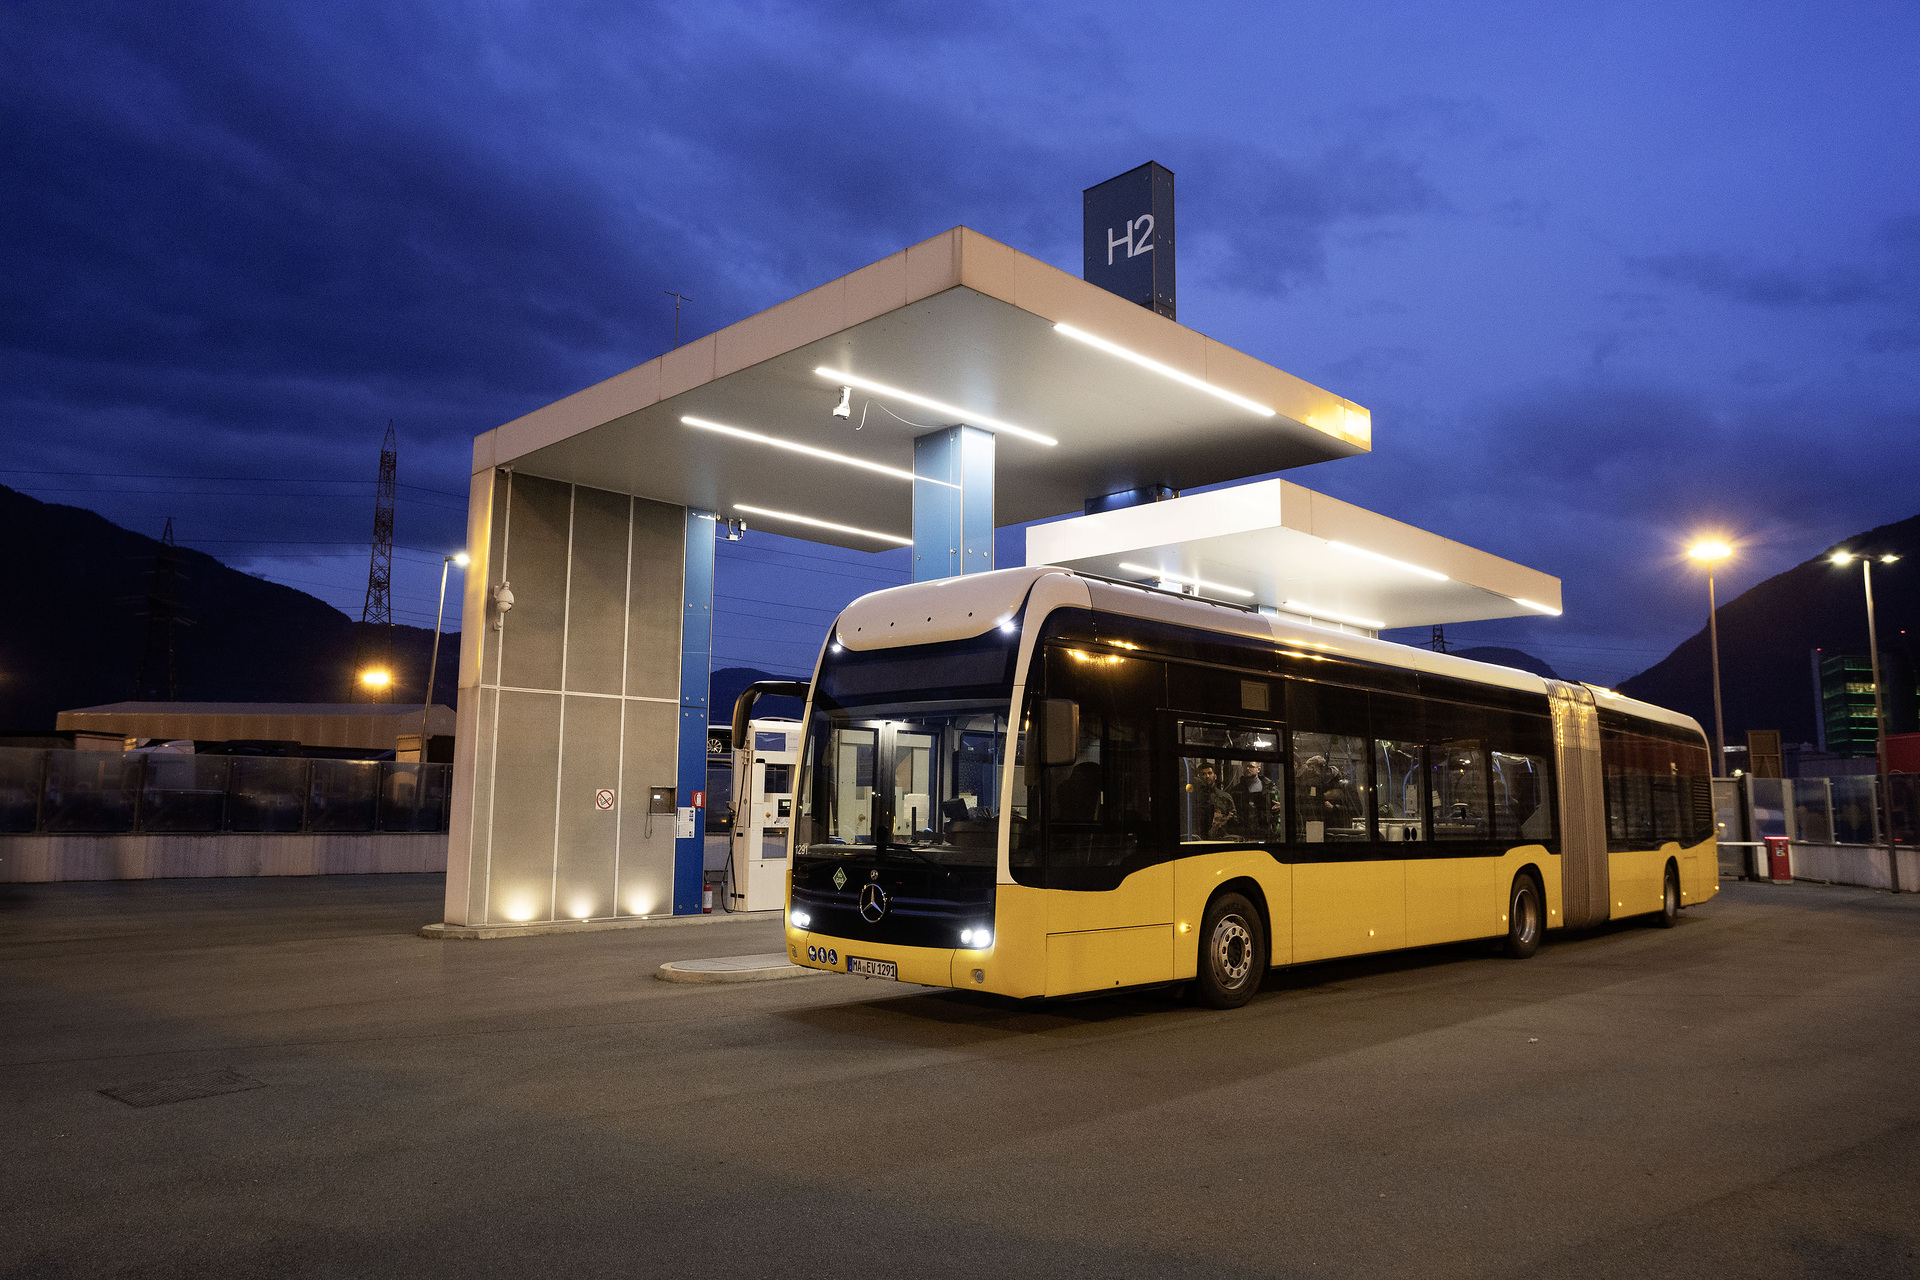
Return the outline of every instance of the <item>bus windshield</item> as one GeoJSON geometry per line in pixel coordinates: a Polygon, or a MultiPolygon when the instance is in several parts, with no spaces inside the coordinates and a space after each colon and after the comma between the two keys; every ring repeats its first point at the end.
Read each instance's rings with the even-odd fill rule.
{"type": "Polygon", "coordinates": [[[807,737],[795,847],[800,856],[876,855],[948,865],[992,865],[997,850],[998,808],[1011,695],[1011,674],[1016,638],[995,630],[985,637],[950,643],[828,655],[823,663],[807,737]]]}

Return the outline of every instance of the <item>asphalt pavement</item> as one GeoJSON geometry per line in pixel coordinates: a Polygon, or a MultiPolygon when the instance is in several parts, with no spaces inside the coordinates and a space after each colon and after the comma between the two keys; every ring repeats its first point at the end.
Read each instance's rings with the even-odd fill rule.
{"type": "Polygon", "coordinates": [[[10,1276],[1170,1276],[1665,1277],[1920,1276],[1920,899],[1846,888],[1733,884],[1670,931],[1625,925],[1552,941],[1529,962],[1462,945],[1284,971],[1245,1009],[1215,1013],[1160,995],[1032,1006],[834,975],[727,986],[657,982],[662,962],[778,950],[776,923],[638,930],[481,942],[422,940],[414,931],[439,915],[439,877],[20,885],[0,897],[0,1272],[10,1276]]]}

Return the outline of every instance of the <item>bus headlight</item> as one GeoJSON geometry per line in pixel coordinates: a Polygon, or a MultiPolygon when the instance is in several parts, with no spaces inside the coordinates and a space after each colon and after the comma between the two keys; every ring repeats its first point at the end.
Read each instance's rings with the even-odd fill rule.
{"type": "Polygon", "coordinates": [[[960,940],[962,947],[973,949],[985,949],[991,945],[992,933],[988,928],[962,930],[960,940]]]}
{"type": "Polygon", "coordinates": [[[808,928],[810,924],[810,914],[797,909],[790,912],[790,921],[795,927],[803,929],[808,928]]]}

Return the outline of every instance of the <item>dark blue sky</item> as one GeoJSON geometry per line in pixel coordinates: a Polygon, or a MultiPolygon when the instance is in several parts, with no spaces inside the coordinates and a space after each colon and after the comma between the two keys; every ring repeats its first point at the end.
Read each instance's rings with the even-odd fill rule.
{"type": "MultiPolygon", "coordinates": [[[[1182,321],[1372,409],[1375,455],[1291,472],[1290,478],[1564,577],[1567,616],[1456,629],[1455,637],[1522,644],[1570,674],[1610,683],[1646,667],[1699,625],[1703,588],[1677,552],[1695,530],[1725,530],[1742,544],[1729,592],[1807,557],[1848,532],[1920,512],[1920,13],[1912,4],[1289,5],[336,4],[13,4],[0,9],[0,117],[6,120],[0,481],[154,533],[173,514],[180,540],[359,612],[378,438],[391,417],[402,437],[396,618],[430,625],[440,554],[460,541],[471,436],[658,353],[671,343],[671,288],[693,296],[684,333],[712,330],[958,223],[1078,273],[1080,189],[1151,157],[1178,173],[1182,321]]],[[[857,593],[901,578],[905,556],[846,553],[755,533],[722,551],[719,663],[804,669],[832,612],[857,593]]]]}

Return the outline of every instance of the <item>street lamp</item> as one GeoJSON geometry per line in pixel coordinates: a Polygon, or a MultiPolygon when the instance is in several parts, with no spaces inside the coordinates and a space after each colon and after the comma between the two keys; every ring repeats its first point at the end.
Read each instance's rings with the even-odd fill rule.
{"type": "Polygon", "coordinates": [[[1876,559],[1883,564],[1892,564],[1900,558],[1893,554],[1870,555],[1840,550],[1830,555],[1830,562],[1841,568],[1858,559],[1862,566],[1865,597],[1871,675],[1873,684],[1876,733],[1876,765],[1883,805],[1883,833],[1889,861],[1890,884],[1894,893],[1900,892],[1899,872],[1892,821],[1890,786],[1885,750],[1886,727],[1882,681],[1878,658],[1871,566],[1876,559]]]}
{"type": "Polygon", "coordinates": [[[437,654],[443,620],[446,589],[450,567],[457,564],[464,569],[470,562],[470,556],[464,550],[444,557],[443,569],[430,662],[429,678],[424,696],[420,748],[420,760],[425,761],[429,735],[428,723],[437,673],[437,654]]]}
{"type": "Polygon", "coordinates": [[[370,690],[379,691],[388,688],[392,680],[391,673],[383,668],[369,668],[361,671],[358,678],[361,684],[370,690]]]}
{"type": "Polygon", "coordinates": [[[1709,599],[1709,628],[1716,747],[1713,776],[1725,777],[1725,743],[1717,633],[1717,607],[1715,599],[1714,566],[1717,562],[1731,557],[1732,548],[1724,542],[1709,540],[1697,543],[1688,551],[1689,557],[1706,564],[1709,599]]]}

